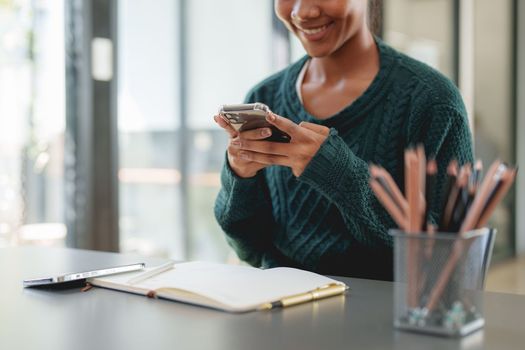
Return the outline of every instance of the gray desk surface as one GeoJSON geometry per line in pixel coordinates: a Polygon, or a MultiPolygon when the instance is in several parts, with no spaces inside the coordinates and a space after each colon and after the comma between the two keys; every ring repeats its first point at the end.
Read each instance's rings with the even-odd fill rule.
{"type": "Polygon", "coordinates": [[[486,292],[484,297],[486,325],[484,329],[462,339],[450,339],[395,331],[392,326],[392,283],[358,279],[340,278],[351,287],[350,295],[327,299],[286,309],[236,315],[164,300],[155,300],[136,295],[95,288],[83,294],[76,289],[58,291],[23,289],[21,281],[25,278],[38,277],[51,273],[84,270],[99,267],[143,261],[153,265],[163,261],[156,259],[140,259],[126,255],[67,249],[39,248],[2,248],[0,254],[0,349],[70,349],[75,350],[92,349],[139,349],[143,350],[164,349],[337,349],[525,349],[525,296],[486,292]]]}

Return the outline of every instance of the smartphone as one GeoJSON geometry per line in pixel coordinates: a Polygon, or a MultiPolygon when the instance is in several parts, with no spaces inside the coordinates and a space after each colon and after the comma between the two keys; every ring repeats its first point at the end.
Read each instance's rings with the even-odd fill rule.
{"type": "Polygon", "coordinates": [[[237,104],[223,105],[219,111],[219,116],[221,117],[232,126],[235,130],[240,132],[250,130],[268,127],[273,134],[264,140],[269,141],[286,143],[290,143],[290,136],[271,124],[266,120],[266,116],[271,112],[268,106],[262,103],[256,102],[258,103],[242,104],[237,104]]]}

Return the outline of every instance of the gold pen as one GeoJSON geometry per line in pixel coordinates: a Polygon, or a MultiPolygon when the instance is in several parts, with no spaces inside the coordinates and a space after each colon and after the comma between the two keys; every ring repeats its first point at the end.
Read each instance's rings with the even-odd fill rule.
{"type": "Polygon", "coordinates": [[[262,304],[258,309],[261,310],[268,310],[279,307],[286,307],[303,303],[321,299],[340,294],[344,293],[348,288],[346,285],[334,283],[327,285],[308,292],[294,295],[290,296],[274,302],[262,304]]]}

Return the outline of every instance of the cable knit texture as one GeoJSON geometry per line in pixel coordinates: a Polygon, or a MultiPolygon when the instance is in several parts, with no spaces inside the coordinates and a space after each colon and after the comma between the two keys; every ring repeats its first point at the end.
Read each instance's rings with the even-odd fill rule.
{"type": "Polygon", "coordinates": [[[295,84],[299,73],[308,58],[304,57],[284,70],[268,78],[253,88],[247,96],[246,102],[264,102],[272,111],[297,123],[305,121],[330,127],[330,134],[301,176],[295,177],[288,167],[272,166],[260,171],[253,178],[241,179],[234,174],[226,161],[221,175],[222,187],[215,203],[215,215],[229,242],[242,260],[258,267],[293,266],[326,274],[392,280],[392,240],[387,230],[396,226],[369,188],[368,163],[380,164],[391,173],[400,188],[404,190],[403,150],[411,145],[424,143],[426,154],[437,159],[439,170],[436,191],[431,207],[432,220],[437,220],[446,167],[450,160],[456,159],[461,163],[472,162],[472,143],[465,109],[458,90],[447,78],[426,65],[396,51],[378,39],[377,44],[380,56],[380,70],[368,89],[350,105],[328,119],[318,120],[305,110],[296,93],[295,84]]]}

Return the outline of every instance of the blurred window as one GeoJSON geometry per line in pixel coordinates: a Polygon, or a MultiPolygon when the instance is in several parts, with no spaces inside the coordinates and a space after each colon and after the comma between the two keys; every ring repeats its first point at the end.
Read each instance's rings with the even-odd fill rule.
{"type": "Polygon", "coordinates": [[[388,0],[383,2],[384,9],[383,18],[384,40],[393,47],[437,69],[454,81],[455,68],[454,27],[454,0],[427,0],[423,1],[405,0],[388,0]]]}
{"type": "Polygon", "coordinates": [[[224,132],[215,125],[212,118],[221,104],[242,102],[249,89],[272,72],[272,0],[198,0],[184,1],[184,13],[181,13],[181,1],[159,0],[153,5],[149,0],[119,0],[119,69],[120,209],[121,251],[133,251],[153,255],[168,256],[178,259],[203,259],[223,261],[230,256],[224,236],[214,217],[213,205],[220,186],[219,173],[224,160],[227,138],[224,132]],[[180,31],[181,21],[184,27],[182,41],[180,31]],[[181,95],[185,96],[185,103],[181,105],[181,95]]]}
{"type": "MultiPolygon", "coordinates": [[[[514,49],[513,44],[513,0],[494,1],[486,0],[476,0],[474,11],[474,132],[477,157],[483,160],[485,167],[489,167],[489,163],[498,158],[511,163],[515,162],[513,128],[515,119],[513,81],[515,73],[513,62],[514,49]]],[[[512,254],[514,247],[514,211],[513,196],[515,185],[510,192],[494,212],[489,225],[498,229],[494,251],[496,258],[512,254]]]]}
{"type": "Polygon", "coordinates": [[[63,173],[65,116],[64,97],[64,0],[2,0],[0,4],[0,211],[0,245],[31,244],[63,245],[66,232],[64,221],[64,182],[63,173]]]}

